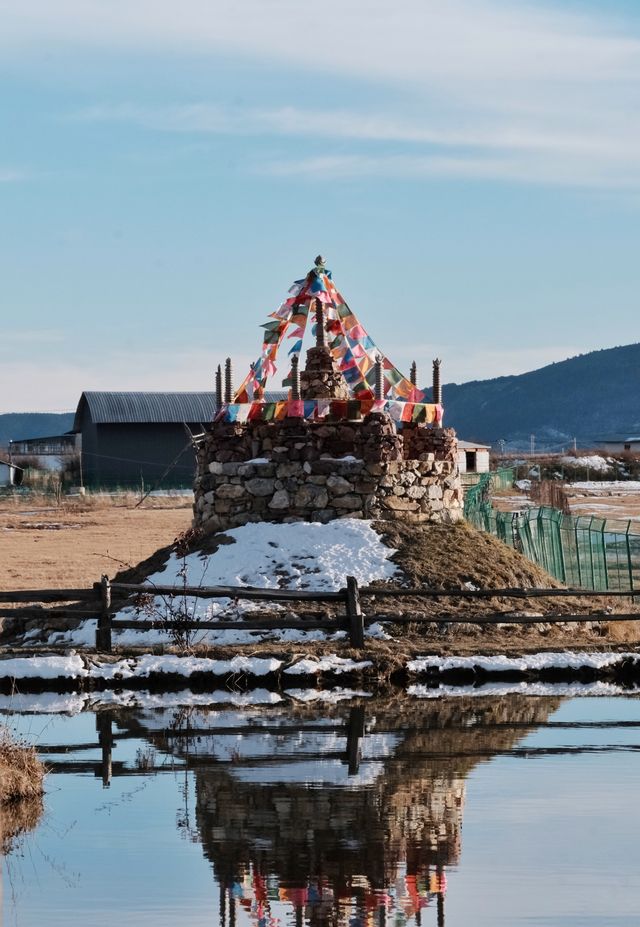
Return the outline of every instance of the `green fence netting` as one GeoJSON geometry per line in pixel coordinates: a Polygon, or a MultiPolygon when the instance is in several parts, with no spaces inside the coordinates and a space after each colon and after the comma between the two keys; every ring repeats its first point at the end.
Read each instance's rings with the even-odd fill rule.
{"type": "Polygon", "coordinates": [[[464,511],[466,519],[479,529],[492,534],[542,567],[553,576],[568,586],[600,591],[613,590],[640,590],[640,523],[629,520],[614,521],[591,516],[571,516],[545,505],[520,512],[500,512],[493,508],[490,494],[497,489],[513,486],[514,472],[511,468],[482,474],[480,481],[466,491],[464,511]]]}

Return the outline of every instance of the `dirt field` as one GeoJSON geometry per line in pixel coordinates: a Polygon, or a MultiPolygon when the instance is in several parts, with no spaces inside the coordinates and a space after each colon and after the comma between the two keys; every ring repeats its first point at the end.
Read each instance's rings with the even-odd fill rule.
{"type": "Polygon", "coordinates": [[[0,589],[60,588],[91,585],[103,574],[112,576],[125,566],[136,564],[172,540],[191,525],[191,496],[166,496],[147,499],[140,508],[135,508],[137,498],[132,495],[115,497],[101,496],[65,499],[59,507],[47,497],[9,498],[0,500],[0,589]]]}

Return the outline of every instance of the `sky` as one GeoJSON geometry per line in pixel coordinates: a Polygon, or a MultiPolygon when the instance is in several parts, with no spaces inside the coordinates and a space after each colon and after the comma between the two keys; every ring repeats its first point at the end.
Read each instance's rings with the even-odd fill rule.
{"type": "Polygon", "coordinates": [[[320,6],[294,0],[0,0],[0,412],[73,410],[83,389],[211,390],[215,365],[232,355],[238,382],[261,349],[260,326],[322,252],[343,295],[385,353],[406,373],[413,358],[426,385],[433,357],[443,358],[443,382],[459,382],[527,371],[590,350],[637,341],[640,190],[640,8],[635,0],[536,0],[327,0],[320,6]]]}

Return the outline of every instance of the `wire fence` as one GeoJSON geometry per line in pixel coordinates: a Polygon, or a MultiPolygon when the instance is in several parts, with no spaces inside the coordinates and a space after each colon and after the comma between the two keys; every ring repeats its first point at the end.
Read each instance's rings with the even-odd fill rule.
{"type": "Polygon", "coordinates": [[[495,510],[491,502],[491,493],[499,488],[507,488],[513,484],[514,469],[506,468],[485,474],[479,483],[465,492],[465,518],[477,528],[492,534],[536,563],[561,582],[573,587],[600,591],[640,589],[640,523],[629,520],[609,520],[588,515],[574,516],[549,506],[542,505],[520,512],[503,512],[495,510]]]}

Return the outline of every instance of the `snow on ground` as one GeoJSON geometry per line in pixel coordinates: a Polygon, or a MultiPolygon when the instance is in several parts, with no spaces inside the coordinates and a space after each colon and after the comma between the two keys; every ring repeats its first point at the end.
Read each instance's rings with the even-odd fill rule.
{"type": "MultiPolygon", "coordinates": [[[[359,584],[365,585],[377,580],[388,580],[399,574],[398,568],[389,560],[395,551],[385,545],[368,520],[344,518],[324,524],[312,522],[285,524],[264,523],[250,524],[224,532],[233,542],[221,545],[212,555],[193,553],[184,558],[172,553],[165,567],[147,579],[149,586],[248,586],[277,589],[337,591],[345,586],[347,574],[355,576],[359,584]]],[[[268,602],[260,603],[226,598],[205,600],[187,596],[169,597],[157,594],[144,608],[127,607],[118,612],[118,618],[130,620],[167,620],[175,611],[192,619],[211,620],[237,620],[250,611],[282,609],[282,604],[268,602]]],[[[198,632],[192,643],[234,645],[275,638],[283,643],[345,638],[345,632],[340,631],[331,636],[320,630],[310,631],[288,629],[265,632],[230,630],[198,632]]],[[[126,630],[114,633],[114,642],[119,645],[150,646],[167,642],[167,632],[160,630],[145,631],[126,630]]],[[[95,621],[86,621],[73,632],[55,632],[47,639],[49,644],[71,643],[77,646],[92,646],[95,640],[95,621]]],[[[384,633],[378,624],[369,629],[368,636],[381,637],[384,633]]]]}
{"type": "Polygon", "coordinates": [[[509,657],[501,655],[488,656],[484,655],[468,656],[449,656],[445,657],[433,656],[420,657],[407,663],[408,672],[421,673],[436,670],[440,672],[466,670],[481,670],[492,673],[511,672],[537,672],[550,669],[575,670],[586,668],[597,670],[609,667],[628,659],[637,662],[640,658],[639,653],[617,653],[613,652],[597,653],[562,651],[564,652],[534,653],[519,657],[509,657]]]}
{"type": "Polygon", "coordinates": [[[588,468],[598,472],[609,472],[612,468],[613,458],[605,458],[599,455],[591,455],[576,457],[566,455],[560,458],[559,463],[568,468],[588,468]]]}
{"type": "Polygon", "coordinates": [[[625,481],[617,480],[619,481],[585,481],[571,482],[569,489],[576,490],[599,494],[617,494],[640,493],[640,481],[629,480],[625,481]]]}
{"type": "Polygon", "coordinates": [[[328,672],[339,673],[358,671],[372,665],[371,661],[355,661],[351,659],[340,657],[334,654],[330,654],[319,658],[303,658],[283,671],[288,674],[297,675],[316,674],[322,672],[328,672]]]}
{"type": "MultiPolygon", "coordinates": [[[[239,655],[226,660],[188,656],[146,654],[110,662],[102,662],[98,659],[84,660],[72,651],[69,655],[54,655],[43,657],[11,658],[0,661],[0,679],[23,679],[27,678],[50,679],[91,679],[108,681],[147,678],[153,675],[179,675],[187,678],[198,673],[205,673],[219,677],[230,675],[262,676],[279,671],[285,665],[281,659],[239,655]]],[[[357,671],[372,666],[371,661],[356,661],[333,654],[328,654],[320,658],[302,658],[284,671],[294,675],[313,675],[324,672],[338,674],[357,671]]]]}

